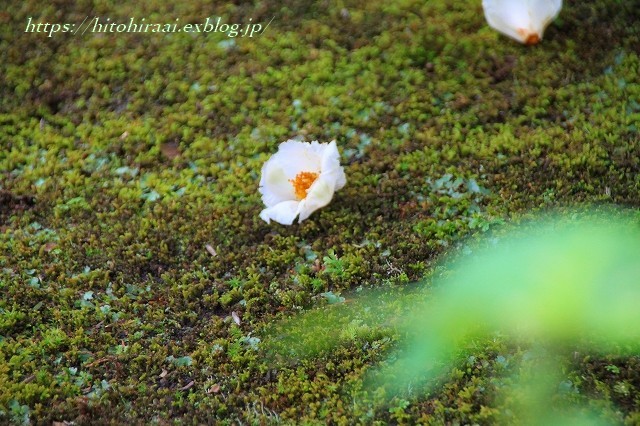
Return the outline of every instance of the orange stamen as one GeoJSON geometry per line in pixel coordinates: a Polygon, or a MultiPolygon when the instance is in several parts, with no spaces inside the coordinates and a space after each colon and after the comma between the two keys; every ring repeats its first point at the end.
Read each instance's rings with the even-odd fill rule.
{"type": "Polygon", "coordinates": [[[306,172],[302,171],[296,175],[295,179],[289,179],[289,182],[293,185],[296,198],[299,200],[306,198],[308,190],[318,177],[320,173],[310,172],[306,172]]]}
{"type": "Polygon", "coordinates": [[[536,34],[533,34],[529,35],[525,42],[526,46],[527,44],[528,46],[537,44],[540,40],[539,36],[536,34]]]}
{"type": "Polygon", "coordinates": [[[524,39],[524,44],[528,46],[534,45],[540,42],[541,40],[540,36],[536,33],[532,33],[528,30],[523,28],[518,28],[520,29],[517,29],[518,34],[524,39]]]}

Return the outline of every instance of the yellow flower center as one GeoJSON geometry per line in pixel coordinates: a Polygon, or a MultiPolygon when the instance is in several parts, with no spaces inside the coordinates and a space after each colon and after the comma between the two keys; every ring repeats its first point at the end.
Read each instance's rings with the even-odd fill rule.
{"type": "Polygon", "coordinates": [[[293,186],[296,198],[299,200],[306,198],[308,191],[310,187],[315,181],[318,177],[320,173],[310,172],[303,172],[298,173],[294,179],[289,179],[289,181],[293,186]]]}

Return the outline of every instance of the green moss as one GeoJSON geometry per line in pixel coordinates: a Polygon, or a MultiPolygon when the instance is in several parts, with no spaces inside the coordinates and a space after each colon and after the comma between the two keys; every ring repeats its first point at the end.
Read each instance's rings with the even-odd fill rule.
{"type": "MultiPolygon", "coordinates": [[[[504,403],[492,397],[500,378],[493,355],[519,356],[518,348],[480,348],[476,362],[444,381],[435,393],[398,397],[362,391],[362,374],[388,346],[375,331],[357,328],[344,347],[312,360],[280,364],[267,362],[261,349],[268,336],[259,333],[270,323],[327,301],[322,292],[348,296],[355,288],[405,284],[433,272],[437,259],[467,236],[480,234],[535,210],[605,202],[639,206],[638,71],[638,10],[633,1],[568,3],[539,46],[525,49],[487,28],[478,2],[398,1],[265,2],[249,4],[150,3],[126,7],[104,0],[57,7],[11,2],[0,16],[0,292],[0,421],[98,421],[158,423],[173,421],[268,423],[490,423],[504,403]],[[257,188],[261,166],[283,140],[296,136],[324,141],[338,140],[349,184],[328,205],[302,224],[286,227],[262,222],[257,215],[262,207],[257,188]],[[223,34],[42,35],[23,32],[27,18],[75,23],[95,14],[123,22],[134,16],[153,21],[199,22],[207,16],[222,16],[226,22],[273,21],[265,35],[228,42],[223,34]],[[189,366],[167,360],[191,359],[189,366]]],[[[572,369],[579,391],[617,421],[636,422],[638,378],[634,359],[614,360],[620,375],[602,368],[606,356],[577,360],[572,369]]]]}

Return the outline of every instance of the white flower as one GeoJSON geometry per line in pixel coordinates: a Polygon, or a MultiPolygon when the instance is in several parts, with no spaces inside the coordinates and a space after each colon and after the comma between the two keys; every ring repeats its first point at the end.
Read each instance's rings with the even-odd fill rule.
{"type": "Polygon", "coordinates": [[[335,141],[328,143],[319,143],[315,141],[309,143],[289,140],[280,144],[278,152],[271,157],[263,166],[259,190],[266,208],[260,213],[260,217],[268,223],[273,220],[282,224],[290,225],[299,214],[299,223],[309,217],[314,211],[327,205],[331,200],[335,191],[340,189],[346,184],[346,178],[339,160],[340,156],[335,141]]]}
{"type": "Polygon", "coordinates": [[[553,21],[560,11],[562,6],[562,0],[483,0],[483,6],[486,19],[490,26],[500,32],[520,42],[528,45],[532,45],[538,43],[542,39],[544,31],[551,21],[553,21]]]}

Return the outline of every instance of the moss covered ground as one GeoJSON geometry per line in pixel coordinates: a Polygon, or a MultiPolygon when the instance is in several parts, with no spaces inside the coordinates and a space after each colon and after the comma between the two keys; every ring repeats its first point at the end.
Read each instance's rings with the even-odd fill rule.
{"type": "MultiPolygon", "coordinates": [[[[523,356],[521,346],[498,340],[479,344],[467,363],[456,368],[433,391],[397,396],[363,390],[362,375],[394,347],[397,336],[373,329],[338,348],[310,358],[275,362],[264,354],[265,326],[365,288],[400,287],[433,273],[436,262],[467,238],[473,238],[537,211],[588,205],[640,206],[640,85],[640,8],[634,0],[569,1],[539,46],[524,47],[487,28],[479,1],[358,0],[219,2],[144,2],[134,6],[106,0],[50,1],[7,1],[0,14],[0,422],[99,424],[103,423],[336,424],[370,423],[491,424],[511,406],[509,398],[498,398],[510,360],[523,356]],[[257,216],[263,206],[257,190],[261,166],[283,140],[298,136],[307,140],[338,141],[348,182],[329,205],[293,227],[265,223],[257,216]],[[260,36],[231,38],[221,34],[25,34],[28,17],[44,22],[79,22],[97,15],[126,23],[132,16],[158,22],[201,22],[209,16],[237,23],[274,21],[260,36]]],[[[598,408],[611,423],[640,424],[640,358],[574,351],[559,390],[598,408]]]]}

